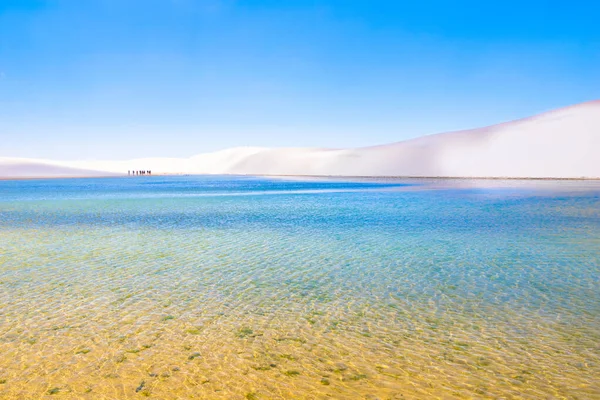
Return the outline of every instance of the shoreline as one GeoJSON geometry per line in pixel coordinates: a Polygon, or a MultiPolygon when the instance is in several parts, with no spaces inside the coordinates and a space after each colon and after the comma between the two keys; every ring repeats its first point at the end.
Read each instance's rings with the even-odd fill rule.
{"type": "Polygon", "coordinates": [[[577,181],[599,181],[600,177],[593,178],[589,177],[568,178],[562,177],[563,178],[545,177],[483,177],[439,176],[372,176],[350,175],[345,176],[339,175],[238,175],[241,176],[252,176],[275,177],[301,177],[324,178],[375,179],[416,179],[455,180],[545,180],[554,181],[558,180],[577,181]]]}
{"type": "Polygon", "coordinates": [[[31,180],[44,180],[65,179],[83,179],[106,178],[115,178],[124,177],[121,175],[100,175],[96,176],[88,175],[71,175],[69,176],[42,176],[20,177],[0,177],[0,181],[8,181],[31,180]]]}
{"type": "Polygon", "coordinates": [[[154,177],[199,176],[223,176],[232,177],[236,176],[251,177],[280,178],[343,179],[354,179],[375,180],[379,179],[414,180],[481,180],[500,181],[504,180],[519,181],[600,181],[600,177],[580,177],[576,178],[556,177],[483,177],[439,176],[402,176],[384,175],[380,176],[356,175],[297,175],[253,174],[207,174],[173,173],[156,173],[151,175],[138,176],[134,176],[122,174],[114,175],[100,175],[96,176],[88,175],[48,176],[9,177],[11,176],[0,177],[0,181],[40,180],[68,179],[125,178],[154,177]]]}

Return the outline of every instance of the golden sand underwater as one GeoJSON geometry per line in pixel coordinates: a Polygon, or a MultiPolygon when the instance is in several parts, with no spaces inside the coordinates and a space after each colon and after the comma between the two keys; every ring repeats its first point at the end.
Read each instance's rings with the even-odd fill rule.
{"type": "Polygon", "coordinates": [[[216,198],[32,199],[0,202],[0,399],[72,398],[77,399],[518,399],[600,399],[599,263],[600,242],[598,198],[577,196],[561,200],[451,195],[438,191],[418,193],[385,192],[226,197],[216,198]],[[530,212],[529,224],[514,228],[525,212],[530,212]]]}

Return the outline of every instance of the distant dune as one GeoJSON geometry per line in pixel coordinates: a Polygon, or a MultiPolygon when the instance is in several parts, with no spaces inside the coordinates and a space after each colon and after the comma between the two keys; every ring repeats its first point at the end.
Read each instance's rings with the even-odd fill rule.
{"type": "Polygon", "coordinates": [[[117,174],[106,171],[101,171],[90,169],[67,166],[52,161],[18,158],[0,157],[0,179],[5,178],[23,178],[52,177],[56,178],[65,177],[82,177],[105,176],[112,176],[117,174]]]}
{"type": "Polygon", "coordinates": [[[280,175],[365,176],[521,178],[600,178],[600,101],[593,101],[541,114],[537,116],[483,128],[438,134],[386,145],[352,149],[295,148],[234,148],[212,153],[202,154],[186,159],[156,158],[114,162],[108,161],[54,162],[0,158],[0,177],[56,176],[117,173],[126,174],[127,170],[150,169],[155,173],[280,175]]]}

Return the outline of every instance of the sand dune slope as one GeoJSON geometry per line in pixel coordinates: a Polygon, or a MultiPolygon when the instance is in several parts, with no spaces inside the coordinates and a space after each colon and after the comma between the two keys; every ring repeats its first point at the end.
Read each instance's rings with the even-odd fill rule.
{"type": "Polygon", "coordinates": [[[101,171],[84,168],[79,168],[49,161],[32,159],[16,158],[0,157],[0,178],[34,178],[57,177],[82,177],[105,176],[116,175],[107,171],[101,171]]]}
{"type": "Polygon", "coordinates": [[[123,161],[102,161],[54,162],[0,158],[0,176],[21,177],[35,175],[55,176],[66,175],[96,174],[107,173],[126,174],[128,170],[150,169],[155,173],[281,175],[378,176],[429,177],[600,178],[600,101],[594,101],[560,109],[524,119],[483,128],[432,135],[397,143],[354,149],[280,148],[240,147],[183,159],[169,158],[152,158],[123,161]]]}
{"type": "Polygon", "coordinates": [[[303,149],[284,149],[264,150],[248,156],[229,169],[230,173],[377,176],[394,176],[485,177],[560,178],[600,178],[600,102],[591,102],[554,111],[530,118],[484,128],[433,135],[398,143],[366,148],[341,150],[303,149]]]}

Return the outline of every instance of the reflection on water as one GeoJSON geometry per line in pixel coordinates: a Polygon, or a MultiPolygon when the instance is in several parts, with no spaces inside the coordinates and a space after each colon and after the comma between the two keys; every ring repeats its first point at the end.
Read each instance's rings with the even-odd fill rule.
{"type": "Polygon", "coordinates": [[[541,398],[600,399],[600,183],[546,182],[540,192],[532,185],[468,186],[422,182],[367,182],[289,181],[242,178],[146,178],[0,182],[0,398],[170,398],[281,399],[541,398]]]}

